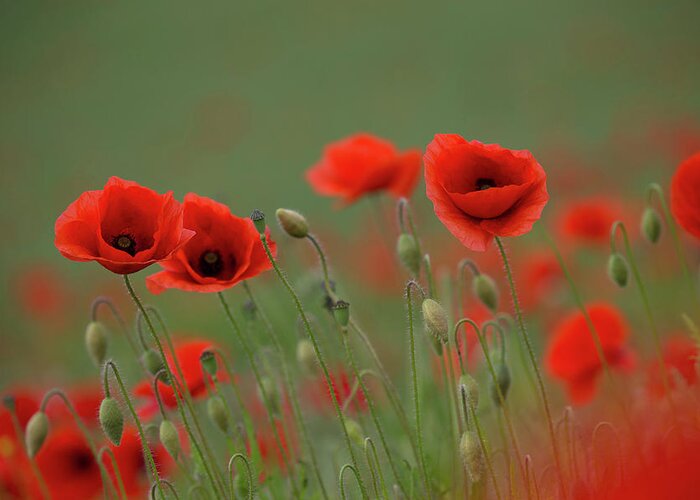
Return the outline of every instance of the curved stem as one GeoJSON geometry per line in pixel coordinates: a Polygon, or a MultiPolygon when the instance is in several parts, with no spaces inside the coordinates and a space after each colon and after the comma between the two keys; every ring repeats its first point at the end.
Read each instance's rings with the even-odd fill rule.
{"type": "MultiPolygon", "coordinates": [[[[597,448],[598,441],[598,437],[602,428],[608,428],[614,437],[615,441],[619,464],[618,466],[620,479],[620,485],[624,484],[624,462],[621,441],[619,434],[612,424],[606,421],[602,421],[597,424],[593,431],[592,442],[594,453],[597,448]]],[[[595,460],[593,462],[595,465],[595,460]]],[[[597,469],[596,474],[597,476],[597,469]]]]}
{"type": "Polygon", "coordinates": [[[356,467],[351,464],[344,464],[339,473],[339,486],[341,494],[342,499],[346,500],[346,496],[343,478],[345,470],[350,469],[353,473],[359,485],[362,486],[362,481],[360,476],[356,467]]]}
{"type": "MultiPolygon", "coordinates": [[[[162,484],[166,486],[171,492],[175,498],[177,500],[179,500],[179,496],[174,486],[170,481],[166,480],[161,480],[162,484]]],[[[151,486],[150,495],[151,500],[156,498],[155,494],[156,486],[160,483],[156,483],[151,486]]],[[[165,498],[164,494],[162,498],[165,498]]]]}
{"type": "Polygon", "coordinates": [[[398,203],[398,217],[400,228],[402,232],[407,232],[404,220],[404,217],[408,222],[408,228],[415,240],[418,254],[422,256],[422,252],[419,239],[413,219],[412,213],[409,202],[406,198],[401,198],[398,203]]]}
{"type": "Polygon", "coordinates": [[[521,335],[526,347],[527,351],[537,382],[547,422],[548,431],[556,469],[561,489],[565,498],[567,488],[562,476],[561,463],[560,456],[554,432],[554,429],[549,400],[545,388],[543,380],[533,348],[532,344],[526,329],[512,273],[505,249],[499,236],[495,238],[504,266],[506,275],[509,285],[518,325],[521,335]]]}
{"type": "Polygon", "coordinates": [[[244,464],[247,471],[248,487],[248,500],[252,500],[254,497],[254,488],[253,475],[250,463],[245,455],[239,453],[235,453],[230,459],[228,463],[228,469],[230,480],[230,485],[231,499],[235,500],[234,482],[233,475],[233,463],[237,458],[241,460],[244,464]]]}
{"type": "Polygon", "coordinates": [[[136,354],[138,357],[139,352],[131,336],[126,322],[116,306],[110,298],[105,296],[99,296],[92,301],[91,308],[91,321],[97,321],[99,305],[104,305],[109,308],[117,322],[120,326],[131,348],[136,354]]]}
{"type": "MultiPolygon", "coordinates": [[[[377,473],[384,498],[388,500],[388,493],[379,460],[376,448],[373,441],[370,437],[366,437],[364,443],[364,448],[367,464],[374,478],[374,468],[373,461],[376,465],[377,473]],[[370,447],[372,453],[370,456],[370,447]]],[[[375,492],[378,498],[380,495],[375,483],[375,492]]]]}
{"type": "Polygon", "coordinates": [[[43,498],[50,500],[51,496],[45,480],[34,458],[30,457],[27,452],[24,432],[18,418],[13,398],[12,405],[5,405],[9,411],[13,427],[17,440],[25,454],[30,464],[33,473],[36,477],[40,492],[43,498]]]}
{"type": "Polygon", "coordinates": [[[113,452],[110,448],[106,446],[102,446],[98,451],[98,455],[102,460],[102,455],[106,454],[109,456],[114,472],[115,477],[121,497],[125,500],[128,500],[128,498],[124,485],[119,467],[115,456],[113,452]]]}

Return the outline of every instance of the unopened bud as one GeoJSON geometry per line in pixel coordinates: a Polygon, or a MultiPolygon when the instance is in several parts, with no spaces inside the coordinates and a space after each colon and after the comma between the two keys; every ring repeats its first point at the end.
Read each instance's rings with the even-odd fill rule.
{"type": "Polygon", "coordinates": [[[176,460],[181,452],[181,448],[179,436],[175,425],[169,420],[166,419],[161,421],[159,429],[159,437],[160,441],[168,453],[176,460]]]}
{"type": "Polygon", "coordinates": [[[155,375],[166,367],[161,357],[154,349],[150,348],[143,353],[141,357],[141,361],[144,367],[153,375],[155,375]]]}
{"type": "Polygon", "coordinates": [[[279,224],[284,231],[290,236],[296,238],[305,238],[308,234],[309,230],[307,221],[303,215],[295,211],[287,209],[279,208],[276,212],[276,216],[279,224]]]}
{"type": "Polygon", "coordinates": [[[495,281],[489,276],[483,273],[476,276],[473,281],[473,287],[474,293],[484,305],[492,311],[496,311],[499,304],[499,293],[495,281]]]}
{"type": "Polygon", "coordinates": [[[216,358],[215,353],[211,351],[203,351],[200,357],[200,362],[202,367],[207,373],[213,377],[216,376],[218,370],[218,366],[216,358]]]}
{"type": "Polygon", "coordinates": [[[477,435],[472,431],[467,431],[462,434],[460,442],[460,453],[465,469],[466,469],[470,479],[474,483],[478,483],[482,478],[484,467],[484,456],[477,435]]]}
{"type": "Polygon", "coordinates": [[[37,411],[30,419],[27,424],[25,432],[25,441],[28,454],[30,458],[34,458],[42,446],[48,434],[49,424],[46,414],[42,411],[37,411]]]}
{"type": "Polygon", "coordinates": [[[124,422],[122,413],[116,400],[111,397],[105,397],[102,402],[99,409],[99,422],[105,434],[112,443],[117,446],[120,444],[122,436],[124,422]]]}
{"type": "Polygon", "coordinates": [[[422,304],[423,317],[426,330],[432,337],[442,343],[446,343],[448,339],[448,324],[447,315],[443,307],[436,301],[427,297],[422,304]]]}
{"type": "Polygon", "coordinates": [[[460,377],[459,381],[459,385],[458,389],[460,393],[459,395],[461,398],[462,391],[466,395],[468,404],[475,410],[478,406],[479,402],[479,391],[478,384],[472,376],[468,374],[465,374],[460,377]]]}
{"type": "Polygon", "coordinates": [[[256,209],[251,213],[250,218],[253,222],[257,230],[260,234],[264,234],[266,229],[265,215],[261,210],[256,209]]]}
{"type": "Polygon", "coordinates": [[[414,276],[419,276],[421,261],[421,256],[417,241],[414,236],[408,233],[402,233],[397,240],[397,251],[401,264],[414,276]]]}
{"type": "Polygon", "coordinates": [[[261,400],[270,406],[270,411],[275,414],[278,414],[280,410],[280,396],[277,384],[273,378],[264,376],[260,380],[260,385],[258,388],[258,394],[261,400]]]}
{"type": "Polygon", "coordinates": [[[504,402],[505,401],[511,384],[511,376],[510,371],[507,365],[504,361],[499,359],[495,364],[494,368],[496,376],[496,383],[491,379],[490,394],[493,401],[497,406],[501,406],[501,399],[499,396],[499,390],[504,402]]]}
{"type": "Polygon", "coordinates": [[[610,255],[608,262],[608,274],[611,280],[619,286],[624,288],[627,284],[628,280],[628,265],[624,257],[620,253],[616,252],[610,255]]]}
{"type": "Polygon", "coordinates": [[[297,363],[305,370],[307,374],[312,374],[316,371],[317,365],[317,358],[312,342],[306,339],[302,339],[297,343],[296,352],[297,363]]]}
{"type": "Polygon", "coordinates": [[[349,309],[349,303],[342,300],[337,300],[332,308],[334,317],[339,325],[343,328],[347,327],[349,323],[350,314],[349,309]]]}
{"type": "Polygon", "coordinates": [[[105,359],[107,350],[108,341],[108,337],[106,329],[102,323],[97,321],[92,321],[87,325],[85,336],[85,343],[87,352],[95,365],[101,367],[105,359]]]}
{"type": "Polygon", "coordinates": [[[364,446],[364,441],[365,435],[363,430],[360,424],[355,420],[346,418],[345,421],[346,429],[349,437],[351,441],[355,443],[360,447],[364,446]]]}
{"type": "Polygon", "coordinates": [[[651,207],[647,207],[644,212],[641,221],[641,231],[643,236],[651,243],[656,243],[659,241],[662,231],[662,227],[661,218],[657,210],[651,207]]]}
{"type": "Polygon", "coordinates": [[[219,396],[212,396],[207,402],[207,412],[209,417],[222,432],[226,433],[228,430],[229,424],[227,416],[226,405],[222,398],[219,396]]]}

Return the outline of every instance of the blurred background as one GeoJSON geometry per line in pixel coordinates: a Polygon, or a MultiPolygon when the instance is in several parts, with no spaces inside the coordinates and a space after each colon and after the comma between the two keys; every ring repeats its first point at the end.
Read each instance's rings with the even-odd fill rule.
{"type": "MultiPolygon", "coordinates": [[[[319,1],[192,2],[180,1],[118,2],[104,1],[36,2],[0,1],[0,224],[4,240],[0,248],[0,388],[29,378],[48,384],[95,375],[81,344],[91,301],[98,294],[112,295],[132,318],[132,311],[119,279],[96,264],[79,264],[63,259],[53,247],[53,225],[57,216],[84,190],[99,188],[114,174],[181,197],[190,190],[228,203],[236,214],[245,215],[257,206],[271,215],[279,205],[304,211],[332,251],[331,261],[350,275],[381,259],[368,254],[379,231],[369,224],[390,218],[391,202],[384,200],[383,219],[375,217],[378,207],[367,200],[337,212],[332,201],[313,194],[302,173],[320,157],[323,145],[358,131],[368,131],[394,141],[399,147],[424,147],[436,132],[457,132],[469,138],[532,150],[549,173],[552,201],[544,216],[555,225],[558,206],[571,196],[629,194],[641,207],[645,184],[654,179],[665,186],[679,159],[700,147],[700,3],[695,0],[666,1],[637,0],[570,2],[552,0],[492,2],[319,1]]],[[[148,300],[163,308],[174,330],[210,337],[225,336],[225,323],[212,297],[170,292],[148,300]]],[[[464,254],[432,216],[421,183],[413,198],[425,234],[436,234],[436,249],[464,254]]],[[[354,286],[354,301],[393,300],[399,315],[401,278],[388,285],[394,299],[382,299],[385,290],[354,286]]],[[[313,263],[309,251],[276,232],[283,261],[313,263]]],[[[291,304],[284,302],[274,314],[292,313],[291,304]]],[[[144,295],[143,275],[134,278],[144,295]]],[[[270,278],[264,289],[278,287],[270,278]]]]}

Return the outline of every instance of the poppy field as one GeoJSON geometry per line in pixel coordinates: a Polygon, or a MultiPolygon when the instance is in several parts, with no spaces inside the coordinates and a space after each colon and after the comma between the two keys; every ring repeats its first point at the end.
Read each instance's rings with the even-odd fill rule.
{"type": "Polygon", "coordinates": [[[217,6],[212,12],[144,10],[138,17],[121,5],[71,9],[8,5],[1,37],[6,44],[0,87],[6,97],[0,151],[3,167],[4,289],[0,346],[0,499],[268,499],[681,500],[699,498],[700,482],[700,116],[694,23],[700,13],[693,2],[662,9],[641,5],[635,17],[613,7],[604,20],[596,10],[568,10],[545,1],[554,19],[543,19],[517,7],[436,6],[431,15],[387,5],[331,9],[314,1],[300,10],[275,6],[284,23],[273,30],[267,6],[217,6]],[[429,36],[424,45],[398,27],[422,25],[429,36]],[[30,41],[28,23],[46,28],[30,41]],[[197,40],[177,45],[189,29],[197,40]],[[488,33],[505,37],[485,47],[488,33]],[[456,29],[468,17],[469,35],[456,29]],[[565,40],[553,45],[542,33],[565,40]],[[325,20],[312,30],[309,19],[325,20]]]}

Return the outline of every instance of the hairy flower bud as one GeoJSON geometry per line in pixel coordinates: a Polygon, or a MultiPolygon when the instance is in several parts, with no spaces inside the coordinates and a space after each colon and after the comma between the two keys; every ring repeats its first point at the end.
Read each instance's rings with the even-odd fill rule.
{"type": "Polygon", "coordinates": [[[397,253],[400,261],[405,268],[414,276],[418,276],[420,271],[421,259],[420,251],[416,240],[414,236],[408,233],[402,233],[397,240],[397,253]]]}
{"type": "MultiPolygon", "coordinates": [[[[143,365],[152,375],[156,375],[159,371],[165,368],[165,365],[160,355],[153,349],[149,348],[143,353],[141,357],[141,361],[143,365]]],[[[161,379],[165,382],[167,380],[161,379]]]]}
{"type": "Polygon", "coordinates": [[[482,478],[484,467],[484,456],[477,435],[472,431],[467,431],[462,434],[459,448],[461,457],[470,479],[474,483],[478,483],[482,478]]]}
{"type": "Polygon", "coordinates": [[[87,352],[95,365],[101,367],[104,362],[106,356],[108,341],[108,337],[106,329],[102,323],[97,321],[92,321],[87,325],[85,336],[85,343],[87,352]]]}
{"type": "Polygon", "coordinates": [[[176,461],[181,451],[179,435],[175,426],[170,420],[165,419],[161,421],[159,429],[159,439],[168,453],[169,453],[176,461]]]}
{"type": "Polygon", "coordinates": [[[117,446],[120,444],[123,430],[124,422],[122,413],[116,400],[111,397],[105,397],[102,402],[99,409],[99,421],[104,433],[113,444],[117,446]]]}
{"type": "Polygon", "coordinates": [[[448,324],[447,315],[443,307],[436,301],[427,297],[422,304],[423,317],[426,331],[435,339],[440,342],[446,343],[448,339],[448,324]]]}
{"type": "Polygon", "coordinates": [[[28,454],[30,458],[34,458],[42,446],[48,434],[49,424],[46,414],[42,411],[37,411],[30,419],[27,424],[25,432],[25,441],[28,454]]]}
{"type": "Polygon", "coordinates": [[[462,390],[466,394],[468,402],[475,410],[478,406],[479,402],[479,391],[478,384],[472,376],[468,374],[463,374],[465,375],[460,376],[458,388],[459,394],[457,395],[461,398],[462,390]]]}
{"type": "Polygon", "coordinates": [[[297,343],[296,352],[297,363],[305,370],[307,374],[313,374],[317,368],[317,358],[312,342],[306,339],[302,339],[297,343]]]}
{"type": "Polygon", "coordinates": [[[202,367],[207,373],[213,377],[215,376],[218,370],[218,366],[216,358],[215,353],[207,350],[202,352],[200,356],[200,362],[202,367]]]}
{"type": "Polygon", "coordinates": [[[287,209],[279,208],[276,212],[276,217],[281,228],[290,236],[296,238],[304,238],[308,235],[309,229],[307,221],[303,215],[295,211],[287,209]]]}
{"type": "Polygon", "coordinates": [[[342,300],[337,300],[332,308],[334,317],[339,325],[344,328],[348,326],[349,322],[350,315],[349,308],[349,303],[342,300]]]}
{"type": "Polygon", "coordinates": [[[473,286],[474,293],[484,305],[493,312],[497,310],[499,302],[499,293],[495,281],[489,276],[482,273],[474,277],[473,286]]]}
{"type": "Polygon", "coordinates": [[[504,401],[505,401],[511,384],[511,376],[510,371],[507,365],[503,360],[499,359],[495,364],[494,369],[496,373],[496,383],[491,379],[490,394],[493,401],[497,406],[501,406],[501,399],[499,396],[499,389],[504,401]]]}
{"type": "Polygon", "coordinates": [[[360,447],[364,446],[364,441],[365,435],[363,430],[360,424],[355,420],[346,418],[345,421],[346,428],[349,438],[360,447]]]}
{"type": "Polygon", "coordinates": [[[624,288],[627,284],[628,280],[628,265],[624,257],[620,253],[616,252],[610,255],[608,262],[608,274],[611,280],[619,286],[624,288]]]}
{"type": "Polygon", "coordinates": [[[642,215],[641,224],[641,234],[651,243],[657,243],[661,237],[662,227],[661,218],[657,210],[651,207],[647,207],[642,215]]]}
{"type": "Polygon", "coordinates": [[[260,234],[264,234],[266,229],[266,225],[265,216],[263,212],[257,209],[256,209],[251,213],[250,218],[253,222],[257,230],[260,234]]]}
{"type": "Polygon", "coordinates": [[[229,425],[227,414],[226,405],[223,399],[220,396],[216,395],[207,400],[207,413],[209,417],[221,431],[225,433],[228,431],[229,425]]]}

